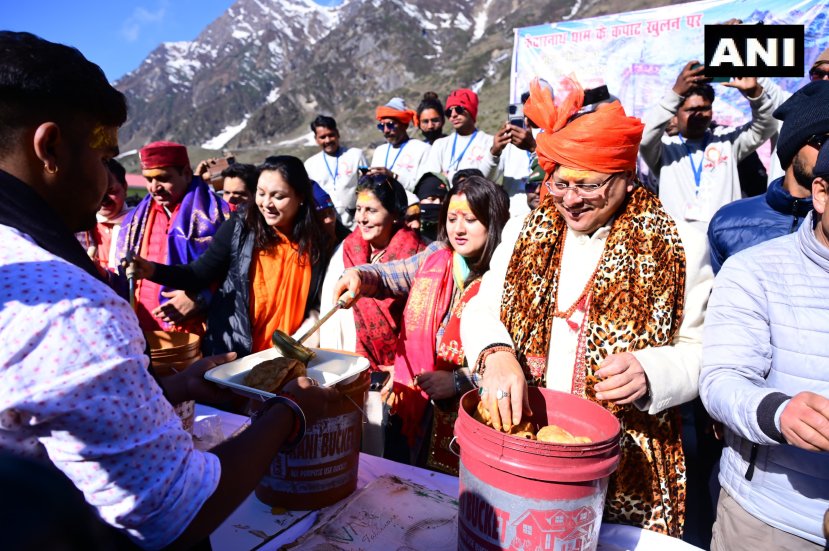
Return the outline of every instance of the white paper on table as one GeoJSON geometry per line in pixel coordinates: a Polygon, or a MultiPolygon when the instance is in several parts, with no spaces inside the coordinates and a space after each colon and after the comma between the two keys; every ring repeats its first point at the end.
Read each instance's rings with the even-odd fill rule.
{"type": "Polygon", "coordinates": [[[457,500],[439,491],[393,476],[386,475],[378,478],[356,494],[332,516],[324,519],[308,533],[286,549],[312,549],[328,546],[339,551],[386,551],[399,549],[428,551],[455,550],[457,546],[457,500]]]}

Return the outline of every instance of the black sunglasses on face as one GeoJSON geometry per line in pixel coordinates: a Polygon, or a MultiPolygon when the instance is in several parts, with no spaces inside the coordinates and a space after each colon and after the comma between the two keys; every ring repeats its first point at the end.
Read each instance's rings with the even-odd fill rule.
{"type": "Polygon", "coordinates": [[[377,124],[377,126],[378,130],[383,131],[386,129],[391,130],[395,129],[397,126],[397,122],[381,122],[377,124]]]}
{"type": "Polygon", "coordinates": [[[456,113],[463,115],[466,110],[461,106],[454,106],[447,108],[445,111],[445,117],[449,117],[453,116],[454,112],[458,112],[456,113]]]}

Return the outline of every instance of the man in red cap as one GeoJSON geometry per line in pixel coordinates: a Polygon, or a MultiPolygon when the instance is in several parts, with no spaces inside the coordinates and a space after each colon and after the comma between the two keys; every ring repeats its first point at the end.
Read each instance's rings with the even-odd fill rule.
{"type": "Polygon", "coordinates": [[[405,100],[396,96],[383,106],[377,107],[376,112],[377,125],[387,142],[375,149],[371,162],[369,174],[382,174],[393,177],[408,191],[412,191],[422,175],[424,174],[431,146],[425,142],[410,139],[407,131],[410,123],[414,120],[417,126],[417,117],[414,111],[406,107],[405,100]]]}
{"type": "MultiPolygon", "coordinates": [[[[151,261],[172,265],[190,263],[204,252],[218,228],[228,215],[228,205],[214,194],[202,179],[193,175],[186,147],[173,142],[159,141],[148,144],[139,151],[142,173],[147,182],[148,194],[126,218],[119,239],[118,255],[121,259],[129,252],[151,261]]],[[[143,331],[174,330],[202,333],[203,313],[211,299],[207,292],[198,295],[168,288],[146,280],[139,280],[135,293],[137,315],[143,331]]]]}
{"type": "Polygon", "coordinates": [[[458,170],[472,168],[480,170],[485,177],[494,178],[500,159],[500,150],[493,155],[493,136],[475,127],[478,109],[478,95],[471,90],[462,88],[450,93],[445,104],[445,115],[453,126],[454,132],[448,136],[436,140],[432,145],[426,172],[433,172],[445,175],[450,182],[458,170]]]}
{"type": "Polygon", "coordinates": [[[685,224],[676,223],[662,207],[658,199],[636,181],[636,159],[644,125],[637,118],[627,117],[619,101],[601,104],[593,112],[580,112],[585,94],[575,82],[572,88],[557,107],[549,93],[534,83],[524,112],[545,131],[538,135],[536,153],[546,176],[546,192],[537,208],[524,219],[514,218],[507,224],[478,295],[469,302],[461,323],[462,343],[479,382],[479,392],[497,428],[509,428],[531,414],[527,398],[527,383],[578,395],[602,405],[618,418],[622,427],[620,466],[611,478],[604,511],[607,521],[628,524],[681,537],[684,520],[685,470],[677,406],[698,396],[703,312],[713,279],[704,236],[685,224]]]}

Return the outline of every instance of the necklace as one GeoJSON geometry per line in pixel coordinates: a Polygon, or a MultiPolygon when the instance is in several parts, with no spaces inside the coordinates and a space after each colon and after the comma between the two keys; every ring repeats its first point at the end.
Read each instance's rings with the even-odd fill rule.
{"type": "MultiPolygon", "coordinates": [[[[563,319],[567,321],[569,327],[573,330],[577,330],[579,325],[570,319],[576,311],[585,312],[586,310],[593,284],[601,265],[601,259],[600,259],[581,292],[577,298],[571,306],[563,311],[556,309],[558,301],[558,290],[560,285],[562,270],[559,266],[558,280],[556,290],[556,297],[554,305],[553,317],[563,319]]],[[[563,265],[564,253],[564,247],[566,246],[567,230],[566,226],[563,235],[564,241],[562,245],[561,257],[563,265]]]]}

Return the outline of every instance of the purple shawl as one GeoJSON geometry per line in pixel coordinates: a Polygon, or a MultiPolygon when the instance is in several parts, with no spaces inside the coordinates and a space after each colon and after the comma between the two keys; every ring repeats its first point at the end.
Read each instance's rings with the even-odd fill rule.
{"type": "MultiPolygon", "coordinates": [[[[201,178],[194,176],[183,198],[167,237],[168,252],[167,265],[188,264],[200,256],[208,247],[213,236],[229,214],[229,206],[211,191],[209,187],[201,178]]],[[[128,250],[137,255],[142,244],[153,199],[149,194],[124,219],[117,246],[117,258],[124,258],[128,250]]],[[[161,292],[169,291],[168,287],[162,287],[161,292]]]]}

